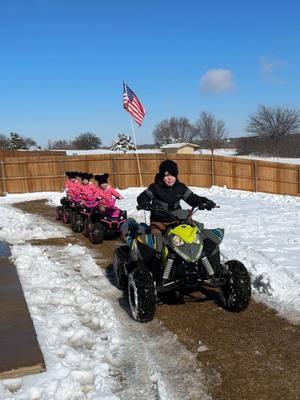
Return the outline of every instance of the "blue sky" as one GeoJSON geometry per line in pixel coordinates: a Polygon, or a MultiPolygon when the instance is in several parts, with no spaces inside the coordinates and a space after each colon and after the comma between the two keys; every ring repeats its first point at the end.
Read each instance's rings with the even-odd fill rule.
{"type": "Polygon", "coordinates": [[[153,143],[152,133],[156,124],[167,118],[184,116],[194,123],[203,109],[226,121],[229,136],[244,136],[248,116],[260,104],[275,105],[280,104],[300,108],[300,22],[300,6],[297,1],[222,1],[140,1],[46,0],[0,0],[0,46],[1,52],[0,75],[0,133],[8,134],[12,131],[34,139],[42,146],[47,145],[48,140],[71,139],[83,132],[95,132],[106,146],[121,132],[130,134],[130,116],[122,109],[122,85],[123,79],[135,91],[148,112],[141,128],[136,125],[135,133],[138,143],[153,143]]]}

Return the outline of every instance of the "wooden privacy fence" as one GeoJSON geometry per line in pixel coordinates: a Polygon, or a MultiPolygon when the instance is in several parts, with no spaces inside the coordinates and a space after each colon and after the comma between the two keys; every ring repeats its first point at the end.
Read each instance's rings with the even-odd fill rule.
{"type": "MultiPolygon", "coordinates": [[[[153,181],[158,169],[160,162],[167,158],[175,160],[178,164],[180,174],[179,179],[190,186],[209,187],[213,185],[220,186],[226,186],[227,188],[299,196],[300,192],[300,165],[276,163],[231,157],[227,157],[203,155],[169,155],[163,154],[140,154],[139,158],[142,175],[143,185],[147,186],[153,181]]],[[[0,161],[0,194],[52,191],[60,191],[64,188],[65,172],[73,170],[98,174],[107,172],[110,176],[110,183],[121,189],[140,186],[136,156],[132,154],[105,154],[71,157],[67,156],[21,157],[3,157],[0,161]]]]}

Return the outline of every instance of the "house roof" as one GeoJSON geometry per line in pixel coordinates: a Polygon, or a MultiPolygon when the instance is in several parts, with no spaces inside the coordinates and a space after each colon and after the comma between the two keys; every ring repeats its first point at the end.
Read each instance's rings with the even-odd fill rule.
{"type": "Polygon", "coordinates": [[[161,146],[161,149],[179,149],[183,147],[190,146],[190,147],[199,148],[199,146],[191,143],[171,143],[173,144],[168,144],[161,146]]]}

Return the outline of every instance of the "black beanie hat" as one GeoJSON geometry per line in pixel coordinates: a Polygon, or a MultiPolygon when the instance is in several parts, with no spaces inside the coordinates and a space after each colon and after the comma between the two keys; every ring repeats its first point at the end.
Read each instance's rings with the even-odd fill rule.
{"type": "Polygon", "coordinates": [[[109,175],[110,174],[106,173],[102,175],[97,175],[93,178],[95,178],[95,181],[96,179],[99,185],[100,185],[104,183],[108,183],[108,179],[109,175]]]}
{"type": "Polygon", "coordinates": [[[82,180],[85,180],[83,179],[89,180],[93,178],[93,174],[89,173],[80,173],[79,175],[82,180]]]}
{"type": "Polygon", "coordinates": [[[177,178],[178,174],[178,168],[176,162],[175,162],[171,160],[166,160],[162,162],[159,167],[159,175],[161,179],[161,180],[166,176],[171,175],[177,178]]]}
{"type": "Polygon", "coordinates": [[[80,173],[76,171],[66,171],[65,174],[69,179],[74,179],[78,176],[79,176],[80,173]]]}

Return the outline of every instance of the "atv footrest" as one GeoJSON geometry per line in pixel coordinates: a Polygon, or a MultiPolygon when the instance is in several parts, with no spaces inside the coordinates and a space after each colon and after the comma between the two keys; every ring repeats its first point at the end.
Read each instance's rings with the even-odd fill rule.
{"type": "Polygon", "coordinates": [[[225,285],[226,281],[222,278],[217,278],[213,280],[199,280],[200,284],[204,286],[216,288],[221,286],[225,285]]]}
{"type": "Polygon", "coordinates": [[[156,289],[158,293],[163,293],[168,291],[173,290],[179,286],[180,284],[180,283],[176,281],[173,281],[166,283],[159,286],[158,285],[156,289]]]}

